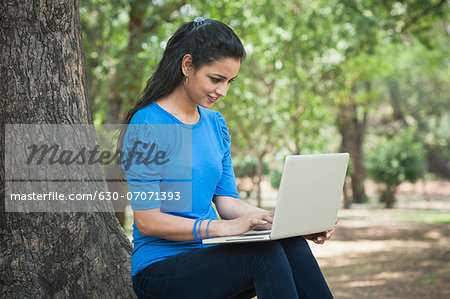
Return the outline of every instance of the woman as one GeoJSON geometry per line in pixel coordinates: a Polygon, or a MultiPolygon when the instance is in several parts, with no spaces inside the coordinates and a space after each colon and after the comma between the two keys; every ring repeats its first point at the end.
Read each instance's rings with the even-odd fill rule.
{"type": "MultiPolygon", "coordinates": [[[[125,155],[132,153],[149,151],[150,144],[156,144],[161,163],[130,163],[125,168],[130,191],[134,194],[151,194],[160,197],[176,193],[176,189],[191,193],[187,205],[170,205],[176,201],[153,200],[137,196],[131,200],[134,215],[133,234],[132,275],[134,289],[139,298],[226,298],[235,297],[250,298],[256,294],[259,298],[328,298],[332,296],[304,237],[299,237],[270,242],[208,246],[201,243],[201,239],[222,236],[237,235],[251,230],[270,229],[274,213],[254,207],[239,200],[230,154],[230,138],[224,119],[220,113],[208,109],[226,95],[232,81],[237,77],[245,52],[241,42],[232,29],[219,21],[199,18],[180,26],[169,40],[162,58],[154,74],[150,79],[135,108],[130,110],[125,122],[129,127],[121,131],[119,146],[125,155]],[[189,154],[187,177],[179,178],[184,164],[179,159],[185,149],[189,154]],[[158,123],[170,128],[178,126],[189,131],[188,146],[184,143],[185,136],[175,129],[157,129],[158,123]],[[211,203],[214,203],[221,218],[220,221],[211,203]],[[172,161],[181,162],[170,170],[172,161]]],[[[334,234],[334,230],[305,237],[321,244],[334,234]]]]}

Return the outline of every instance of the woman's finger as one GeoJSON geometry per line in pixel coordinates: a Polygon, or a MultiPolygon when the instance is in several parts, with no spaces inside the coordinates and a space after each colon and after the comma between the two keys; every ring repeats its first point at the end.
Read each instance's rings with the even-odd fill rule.
{"type": "Polygon", "coordinates": [[[335,228],[334,228],[331,230],[326,232],[326,235],[327,239],[331,238],[334,234],[335,232],[335,228]]]}
{"type": "Polygon", "coordinates": [[[263,220],[265,220],[270,223],[273,223],[273,216],[269,214],[265,214],[264,216],[263,214],[263,220]]]}
{"type": "Polygon", "coordinates": [[[320,235],[320,236],[317,237],[312,240],[317,244],[323,244],[325,241],[324,237],[320,235]]]}
{"type": "Polygon", "coordinates": [[[250,221],[251,225],[254,226],[260,225],[264,225],[268,224],[268,221],[265,220],[260,218],[252,218],[250,221]]]}

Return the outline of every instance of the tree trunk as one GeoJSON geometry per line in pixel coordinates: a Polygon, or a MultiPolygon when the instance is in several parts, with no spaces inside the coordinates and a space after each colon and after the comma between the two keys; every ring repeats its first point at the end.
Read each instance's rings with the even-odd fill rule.
{"type": "Polygon", "coordinates": [[[340,148],[342,152],[349,152],[352,163],[353,170],[350,174],[352,191],[353,202],[358,203],[363,203],[366,197],[364,185],[365,175],[365,168],[363,164],[364,159],[362,146],[364,141],[366,128],[366,113],[364,113],[362,119],[358,119],[357,111],[357,107],[354,99],[354,95],[350,95],[347,103],[340,104],[339,109],[339,114],[337,120],[337,126],[341,135],[342,139],[340,148]]]}
{"type": "Polygon", "coordinates": [[[445,179],[450,179],[450,164],[448,160],[442,155],[437,151],[432,148],[431,146],[427,145],[426,148],[428,152],[427,151],[428,170],[440,176],[445,179]]]}
{"type": "Polygon", "coordinates": [[[387,209],[389,209],[393,208],[395,201],[395,197],[398,185],[391,185],[393,186],[388,186],[386,190],[384,195],[385,197],[385,208],[387,209]]]}
{"type": "MultiPolygon", "coordinates": [[[[6,181],[5,156],[2,151],[0,162],[0,208],[0,224],[2,251],[0,258],[1,269],[0,288],[0,298],[57,298],[64,297],[87,298],[129,298],[134,296],[129,276],[131,245],[119,225],[109,203],[104,212],[91,213],[81,212],[62,213],[48,212],[10,212],[5,210],[6,181]]],[[[82,44],[78,1],[52,1],[24,0],[20,1],[1,1],[0,6],[1,29],[0,36],[0,56],[1,62],[0,91],[3,97],[0,103],[0,149],[5,149],[5,124],[92,124],[92,115],[88,103],[84,56],[82,44]]],[[[95,182],[97,190],[106,191],[107,187],[104,180],[95,182]]],[[[30,184],[20,184],[22,193],[31,193],[30,184]]],[[[99,165],[91,171],[90,175],[103,174],[99,165]]],[[[88,188],[84,193],[95,192],[88,188]]],[[[50,183],[42,181],[42,186],[50,183]]],[[[20,141],[24,136],[17,136],[20,141]]]]}
{"type": "Polygon", "coordinates": [[[343,197],[344,205],[344,209],[349,209],[351,208],[351,204],[347,190],[347,178],[345,178],[343,188],[343,197]]]}
{"type": "Polygon", "coordinates": [[[257,201],[257,205],[260,209],[262,206],[262,198],[261,193],[262,195],[261,188],[262,179],[263,171],[263,159],[265,155],[265,151],[263,154],[258,155],[258,162],[256,170],[256,175],[257,183],[256,181],[257,192],[257,196],[256,197],[257,201]]]}

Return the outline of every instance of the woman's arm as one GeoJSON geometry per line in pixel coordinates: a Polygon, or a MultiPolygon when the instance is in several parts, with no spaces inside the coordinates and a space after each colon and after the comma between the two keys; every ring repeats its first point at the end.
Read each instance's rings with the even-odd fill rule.
{"type": "Polygon", "coordinates": [[[215,195],[213,201],[215,204],[221,218],[224,219],[235,219],[251,213],[267,213],[268,217],[267,224],[256,226],[251,229],[258,230],[267,230],[271,229],[271,225],[273,220],[274,211],[269,211],[259,208],[253,206],[239,199],[227,196],[221,196],[215,195]]]}
{"type": "Polygon", "coordinates": [[[234,219],[249,213],[259,211],[265,211],[265,210],[255,207],[247,203],[236,198],[231,197],[227,196],[221,196],[215,195],[213,201],[215,204],[221,218],[224,219],[234,219]]]}
{"type": "MultiPolygon", "coordinates": [[[[136,225],[142,235],[147,236],[153,236],[176,241],[191,241],[195,240],[193,233],[193,226],[196,219],[191,219],[172,215],[161,212],[159,208],[145,210],[133,210],[136,225]]],[[[211,221],[208,232],[210,238],[215,237],[238,235],[246,232],[258,226],[264,225],[272,221],[269,213],[263,210],[261,211],[254,211],[232,220],[215,220],[211,221]]],[[[208,219],[206,219],[202,222],[201,229],[201,236],[206,239],[206,230],[208,219]]]]}
{"type": "MultiPolygon", "coordinates": [[[[267,211],[253,206],[247,203],[236,198],[224,196],[219,196],[215,195],[214,198],[214,202],[221,218],[224,219],[234,219],[240,217],[249,213],[260,211],[261,212],[266,212],[270,213],[270,220],[268,224],[264,225],[259,225],[252,228],[254,230],[266,230],[271,229],[271,225],[273,221],[274,211],[267,211]]],[[[333,236],[335,232],[335,227],[333,229],[326,232],[317,233],[303,236],[306,239],[313,241],[318,244],[322,244],[333,236]]],[[[335,226],[337,225],[338,220],[336,220],[335,226]]]]}

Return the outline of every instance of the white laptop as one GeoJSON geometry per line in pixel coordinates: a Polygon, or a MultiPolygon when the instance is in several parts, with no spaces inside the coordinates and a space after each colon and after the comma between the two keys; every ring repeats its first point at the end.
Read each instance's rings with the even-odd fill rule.
{"type": "Polygon", "coordinates": [[[272,228],[270,231],[262,231],[248,232],[243,235],[203,239],[204,244],[232,243],[265,241],[274,240],[315,233],[327,231],[334,227],[337,216],[349,159],[349,153],[337,153],[335,154],[297,155],[287,156],[285,162],[280,184],[272,228]]]}

